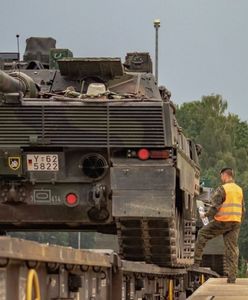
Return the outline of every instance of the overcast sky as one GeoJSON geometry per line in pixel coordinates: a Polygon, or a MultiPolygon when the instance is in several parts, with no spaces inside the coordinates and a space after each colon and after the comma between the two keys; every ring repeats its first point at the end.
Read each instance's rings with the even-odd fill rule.
{"type": "Polygon", "coordinates": [[[161,19],[161,27],[159,33],[159,83],[165,85],[171,90],[174,102],[179,104],[185,102],[200,99],[202,95],[220,94],[228,101],[229,111],[239,115],[242,120],[248,120],[248,31],[248,0],[103,0],[1,0],[0,35],[0,51],[16,51],[16,33],[20,34],[21,52],[24,53],[26,37],[35,36],[47,36],[54,37],[57,41],[57,47],[70,48],[75,56],[115,56],[124,58],[126,52],[135,51],[144,51],[149,52],[154,56],[154,36],[153,20],[157,18],[161,19]]]}

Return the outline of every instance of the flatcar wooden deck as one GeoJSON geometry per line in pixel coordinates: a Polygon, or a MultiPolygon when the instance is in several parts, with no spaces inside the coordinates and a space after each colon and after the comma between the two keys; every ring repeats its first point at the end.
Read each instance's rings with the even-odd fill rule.
{"type": "Polygon", "coordinates": [[[248,278],[239,278],[237,279],[235,284],[227,284],[226,280],[228,279],[224,278],[212,278],[210,279],[209,279],[201,286],[194,292],[194,294],[189,297],[188,300],[244,300],[248,300],[248,278]]]}

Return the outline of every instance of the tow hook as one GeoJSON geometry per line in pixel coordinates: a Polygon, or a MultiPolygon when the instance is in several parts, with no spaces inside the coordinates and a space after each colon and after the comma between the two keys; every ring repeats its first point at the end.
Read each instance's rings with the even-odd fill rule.
{"type": "Polygon", "coordinates": [[[89,202],[91,206],[91,207],[88,212],[88,215],[90,219],[98,221],[102,221],[106,220],[109,216],[109,213],[107,207],[107,203],[106,186],[104,185],[98,184],[93,187],[93,188],[89,194],[89,202]]]}

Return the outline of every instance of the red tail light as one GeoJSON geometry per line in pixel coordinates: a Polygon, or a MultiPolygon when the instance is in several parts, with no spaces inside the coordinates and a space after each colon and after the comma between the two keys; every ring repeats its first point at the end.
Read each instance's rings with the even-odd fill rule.
{"type": "Polygon", "coordinates": [[[137,154],[139,159],[143,160],[147,160],[150,156],[150,153],[147,149],[143,148],[139,150],[137,154]]]}
{"type": "Polygon", "coordinates": [[[155,159],[166,159],[170,157],[170,152],[167,150],[151,150],[150,153],[150,158],[155,159]]]}
{"type": "Polygon", "coordinates": [[[77,195],[73,193],[70,193],[66,195],[65,199],[66,205],[70,206],[72,207],[77,205],[78,203],[78,199],[77,195]]]}
{"type": "Polygon", "coordinates": [[[170,156],[171,158],[171,151],[169,150],[164,149],[162,150],[157,149],[155,150],[149,150],[145,148],[141,148],[143,149],[136,150],[138,151],[129,149],[127,153],[127,157],[130,158],[139,158],[140,160],[157,159],[168,159],[170,156]]]}

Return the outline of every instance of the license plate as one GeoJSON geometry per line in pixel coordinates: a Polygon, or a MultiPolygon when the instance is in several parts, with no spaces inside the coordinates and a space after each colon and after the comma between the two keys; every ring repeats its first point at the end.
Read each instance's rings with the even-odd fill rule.
{"type": "Polygon", "coordinates": [[[30,171],[58,171],[59,169],[58,155],[56,154],[27,154],[27,170],[30,171]]]}

